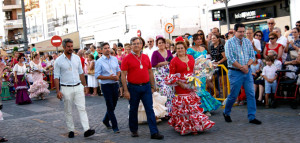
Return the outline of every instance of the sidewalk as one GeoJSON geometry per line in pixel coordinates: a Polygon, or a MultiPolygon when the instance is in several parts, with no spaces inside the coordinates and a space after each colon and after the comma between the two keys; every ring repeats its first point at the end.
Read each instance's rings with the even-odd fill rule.
{"type": "Polygon", "coordinates": [[[275,109],[265,109],[262,107],[258,107],[257,114],[257,118],[263,122],[262,125],[253,125],[248,123],[246,106],[239,106],[233,107],[232,116],[233,123],[226,123],[222,115],[222,109],[213,112],[210,119],[217,124],[211,129],[198,135],[190,135],[182,136],[165,122],[158,123],[158,127],[160,131],[165,137],[164,141],[151,140],[148,125],[139,125],[139,131],[140,137],[136,138],[131,138],[128,126],[128,101],[125,99],[119,99],[116,111],[116,115],[121,133],[115,135],[112,130],[107,130],[101,122],[106,110],[105,102],[103,97],[86,97],[86,105],[91,127],[96,129],[96,134],[89,138],[84,138],[82,128],[76,107],[73,108],[73,114],[76,131],[75,138],[71,139],[67,138],[68,131],[67,130],[63,110],[63,103],[57,99],[53,91],[50,96],[46,97],[48,99],[37,101],[33,100],[33,104],[27,105],[16,105],[14,100],[7,101],[3,101],[4,121],[0,121],[0,136],[5,136],[11,143],[36,143],[47,142],[51,143],[58,142],[103,142],[108,143],[112,142],[121,143],[131,143],[166,142],[177,143],[200,142],[231,142],[229,143],[240,142],[298,142],[300,139],[300,116],[298,116],[300,109],[292,109],[287,105],[282,105],[275,109]]]}

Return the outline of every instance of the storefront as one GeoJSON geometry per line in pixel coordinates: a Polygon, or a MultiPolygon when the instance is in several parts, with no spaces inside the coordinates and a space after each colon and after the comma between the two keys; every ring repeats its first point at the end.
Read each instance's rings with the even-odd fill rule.
{"type": "MultiPolygon", "coordinates": [[[[286,0],[278,0],[274,1],[271,1],[263,2],[252,4],[236,7],[230,7],[229,10],[229,15],[230,27],[233,28],[235,23],[241,23],[245,24],[246,28],[250,28],[254,29],[254,31],[258,30],[262,30],[268,28],[267,23],[267,19],[272,18],[276,19],[275,20],[276,24],[275,26],[281,28],[283,34],[284,26],[286,25],[291,26],[290,19],[290,15],[289,6],[287,2],[286,4],[286,0]]],[[[214,21],[220,21],[220,25],[221,33],[224,34],[228,31],[227,27],[226,18],[226,14],[224,9],[220,9],[218,10],[212,10],[213,18],[214,21]]]]}

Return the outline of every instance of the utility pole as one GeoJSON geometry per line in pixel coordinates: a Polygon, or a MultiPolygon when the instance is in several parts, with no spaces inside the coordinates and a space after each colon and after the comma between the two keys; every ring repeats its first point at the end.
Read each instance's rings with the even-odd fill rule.
{"type": "Polygon", "coordinates": [[[28,43],[27,32],[26,22],[25,11],[24,0],[21,0],[22,10],[22,19],[23,27],[24,41],[24,51],[27,51],[28,47],[28,43]]]}
{"type": "Polygon", "coordinates": [[[229,17],[228,6],[228,2],[231,0],[224,0],[226,13],[226,17],[228,32],[230,28],[229,17]]]}

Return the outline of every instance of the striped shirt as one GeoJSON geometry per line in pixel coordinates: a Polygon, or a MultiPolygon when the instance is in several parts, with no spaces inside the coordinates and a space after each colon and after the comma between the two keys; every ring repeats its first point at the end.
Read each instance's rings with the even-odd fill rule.
{"type": "Polygon", "coordinates": [[[228,67],[235,68],[232,64],[237,61],[237,62],[243,66],[243,65],[247,65],[248,62],[251,58],[254,62],[255,58],[255,55],[252,44],[249,40],[243,37],[242,40],[241,40],[234,36],[234,37],[228,40],[225,45],[225,55],[227,59],[228,65],[228,67]],[[240,44],[242,41],[242,45],[240,44]]]}

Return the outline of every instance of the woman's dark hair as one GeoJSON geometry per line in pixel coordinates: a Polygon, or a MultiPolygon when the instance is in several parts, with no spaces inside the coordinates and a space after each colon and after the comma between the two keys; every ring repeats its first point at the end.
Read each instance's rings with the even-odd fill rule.
{"type": "Polygon", "coordinates": [[[158,38],[157,38],[155,42],[156,42],[156,46],[158,46],[158,41],[161,40],[165,43],[166,43],[166,42],[165,38],[161,37],[160,37],[158,38]]]}
{"type": "MultiPolygon", "coordinates": [[[[145,44],[145,40],[141,37],[137,37],[142,41],[143,47],[144,49],[145,44]]],[[[132,44],[132,43],[131,42],[131,44],[132,44]]]]}
{"type": "Polygon", "coordinates": [[[50,55],[48,56],[50,61],[51,60],[54,58],[50,55]]]}
{"type": "Polygon", "coordinates": [[[221,39],[219,38],[222,38],[218,35],[212,34],[212,36],[215,36],[218,40],[219,44],[221,44],[221,39]]]}
{"type": "Polygon", "coordinates": [[[234,25],[234,30],[237,31],[238,31],[238,28],[242,27],[240,28],[245,28],[245,25],[243,24],[238,23],[234,25]]]}
{"type": "Polygon", "coordinates": [[[196,33],[196,34],[193,35],[193,44],[193,46],[195,42],[194,41],[196,41],[199,36],[200,36],[201,39],[204,45],[207,45],[207,43],[205,39],[205,36],[201,36],[201,35],[196,33]]]}
{"type": "Polygon", "coordinates": [[[18,61],[23,57],[24,59],[24,54],[23,53],[19,53],[18,58],[17,56],[17,61],[18,61]]]}
{"type": "Polygon", "coordinates": [[[255,31],[253,36],[256,37],[254,36],[258,33],[260,33],[263,38],[263,32],[259,30],[257,31],[255,31]]]}

